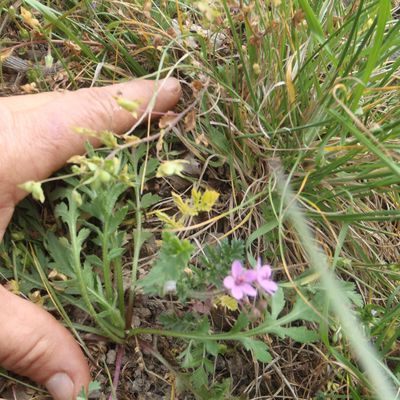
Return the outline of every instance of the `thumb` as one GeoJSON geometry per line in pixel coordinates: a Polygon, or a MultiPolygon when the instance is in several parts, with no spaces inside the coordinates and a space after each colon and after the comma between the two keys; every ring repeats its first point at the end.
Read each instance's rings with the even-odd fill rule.
{"type": "Polygon", "coordinates": [[[0,365],[7,369],[31,379],[41,384],[45,385],[55,400],[74,400],[83,387],[87,389],[90,379],[88,366],[78,345],[66,329],[62,326],[49,314],[37,306],[10,293],[0,285],[0,318],[2,325],[0,332],[0,365]]]}

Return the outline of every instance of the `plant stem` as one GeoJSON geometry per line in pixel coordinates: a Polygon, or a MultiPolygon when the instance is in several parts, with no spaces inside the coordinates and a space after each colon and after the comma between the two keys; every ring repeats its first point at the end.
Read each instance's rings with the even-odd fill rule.
{"type": "Polygon", "coordinates": [[[122,345],[118,345],[117,350],[117,352],[115,364],[115,369],[113,381],[112,390],[110,395],[108,399],[109,400],[117,399],[117,391],[119,383],[122,365],[122,361],[125,351],[125,347],[122,345]]]}
{"type": "Polygon", "coordinates": [[[118,305],[122,318],[125,314],[125,306],[124,297],[123,276],[122,259],[123,258],[119,257],[114,261],[114,271],[118,296],[118,305]]]}
{"type": "Polygon", "coordinates": [[[137,280],[137,276],[140,253],[142,236],[141,234],[142,226],[141,198],[140,187],[140,178],[138,174],[138,161],[134,152],[134,170],[136,181],[134,186],[136,205],[136,229],[134,235],[134,251],[132,264],[131,279],[131,284],[129,294],[127,311],[126,318],[126,329],[130,328],[132,323],[133,311],[135,292],[135,288],[137,280]]]}
{"type": "Polygon", "coordinates": [[[104,231],[102,237],[102,248],[103,270],[104,282],[105,288],[107,301],[112,302],[112,285],[110,265],[108,254],[108,240],[109,242],[108,231],[109,227],[108,226],[109,218],[108,215],[104,223],[104,231]]]}
{"type": "MultiPolygon", "coordinates": [[[[82,272],[82,266],[81,266],[79,245],[77,241],[77,234],[76,225],[73,221],[69,221],[69,227],[71,239],[71,246],[73,250],[73,263],[74,271],[77,277],[79,284],[81,294],[90,314],[104,331],[105,334],[111,339],[118,343],[122,342],[120,337],[119,337],[109,329],[101,318],[98,318],[97,312],[94,308],[89,296],[85,281],[82,272]]],[[[70,200],[70,207],[76,207],[74,202],[70,200]]]]}

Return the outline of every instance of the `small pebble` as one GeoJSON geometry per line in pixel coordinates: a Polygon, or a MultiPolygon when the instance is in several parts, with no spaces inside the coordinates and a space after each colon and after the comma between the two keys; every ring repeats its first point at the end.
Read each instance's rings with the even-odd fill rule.
{"type": "Polygon", "coordinates": [[[116,351],[114,350],[109,350],[107,353],[106,361],[108,365],[113,365],[115,363],[116,357],[116,351]]]}

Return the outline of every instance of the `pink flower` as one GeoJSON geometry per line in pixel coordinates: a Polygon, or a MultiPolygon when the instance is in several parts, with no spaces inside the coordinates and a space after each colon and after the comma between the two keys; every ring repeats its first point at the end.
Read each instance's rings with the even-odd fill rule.
{"type": "Polygon", "coordinates": [[[251,285],[256,279],[256,271],[252,270],[248,270],[244,269],[242,263],[236,259],[232,264],[231,271],[231,275],[226,276],[223,282],[224,286],[231,291],[232,296],[237,300],[241,300],[244,296],[248,296],[255,297],[257,293],[256,289],[251,285]]]}
{"type": "Polygon", "coordinates": [[[267,264],[266,265],[262,265],[261,258],[258,258],[255,271],[256,273],[256,280],[259,286],[263,289],[268,293],[272,295],[277,291],[278,287],[278,285],[271,279],[271,272],[272,274],[271,266],[267,264]]]}

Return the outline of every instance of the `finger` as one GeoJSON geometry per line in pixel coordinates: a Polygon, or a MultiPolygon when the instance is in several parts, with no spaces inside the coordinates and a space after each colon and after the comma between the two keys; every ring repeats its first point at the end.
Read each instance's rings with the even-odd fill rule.
{"type": "Polygon", "coordinates": [[[9,110],[14,112],[21,111],[26,112],[27,110],[41,106],[55,100],[57,97],[62,96],[62,92],[43,92],[45,93],[32,94],[4,97],[0,97],[0,106],[6,106],[9,110]]]}
{"type": "Polygon", "coordinates": [[[61,325],[49,314],[37,306],[12,294],[0,286],[0,319],[2,323],[0,333],[0,365],[9,370],[29,378],[40,384],[45,385],[55,400],[71,400],[76,398],[82,387],[87,388],[90,380],[89,368],[79,347],[67,330],[61,325]]]}
{"type": "MultiPolygon", "coordinates": [[[[24,146],[31,148],[34,153],[32,175],[36,175],[24,180],[33,179],[43,179],[62,166],[73,155],[80,154],[85,151],[84,144],[87,139],[75,133],[73,128],[80,127],[89,128],[97,131],[110,130],[118,134],[124,133],[131,128],[137,119],[130,113],[118,106],[114,96],[119,96],[131,100],[138,100],[141,104],[138,119],[144,111],[156,92],[156,98],[153,113],[157,114],[166,112],[175,106],[181,95],[181,89],[178,81],[174,77],[160,82],[141,80],[136,80],[126,83],[100,88],[82,89],[75,92],[69,92],[55,95],[54,100],[31,110],[27,113],[17,112],[16,121],[20,121],[20,126],[17,132],[24,132],[24,136],[20,138],[24,146]],[[26,125],[30,125],[31,129],[26,130],[26,125]]],[[[92,141],[94,145],[99,145],[97,141],[92,141]]]]}
{"type": "Polygon", "coordinates": [[[0,242],[1,242],[8,224],[10,221],[14,211],[14,206],[1,206],[0,204],[0,242]]]}

